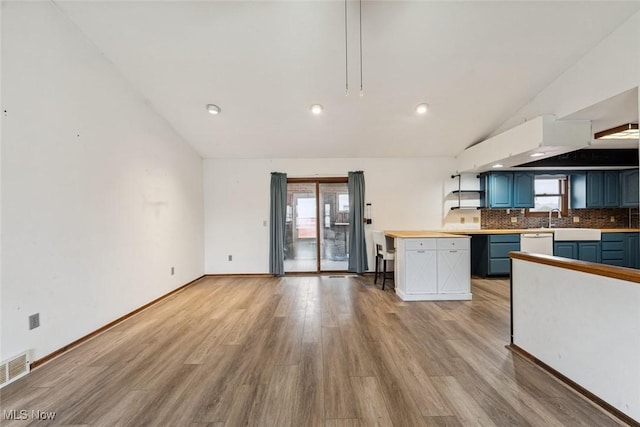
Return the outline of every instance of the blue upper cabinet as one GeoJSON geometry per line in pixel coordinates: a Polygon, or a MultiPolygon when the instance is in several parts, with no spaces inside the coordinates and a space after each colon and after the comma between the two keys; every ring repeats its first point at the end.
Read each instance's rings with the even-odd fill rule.
{"type": "Polygon", "coordinates": [[[630,170],[625,170],[620,172],[621,201],[620,205],[623,207],[635,207],[639,205],[639,173],[638,169],[634,169],[630,170]]]}
{"type": "Polygon", "coordinates": [[[604,202],[603,195],[603,190],[604,186],[603,181],[603,171],[588,171],[586,179],[586,206],[589,208],[598,208],[602,207],[604,202]]]}
{"type": "Polygon", "coordinates": [[[591,208],[616,207],[620,206],[620,192],[619,177],[620,173],[617,171],[588,171],[586,178],[586,207],[591,208]]]}
{"type": "Polygon", "coordinates": [[[492,208],[525,208],[534,206],[534,174],[529,172],[492,172],[484,176],[482,182],[486,191],[486,199],[485,206],[492,208]]]}
{"type": "Polygon", "coordinates": [[[490,208],[513,208],[513,173],[490,173],[488,177],[489,185],[488,204],[490,208]]]}
{"type": "Polygon", "coordinates": [[[620,198],[619,171],[603,171],[603,207],[619,207],[620,203],[620,198]]]}
{"type": "MultiPolygon", "coordinates": [[[[570,209],[591,208],[598,208],[635,207],[639,206],[640,196],[640,182],[638,169],[631,170],[581,171],[568,173],[570,185],[570,209]]],[[[535,172],[490,172],[481,175],[481,205],[490,208],[530,208],[535,206],[535,172]]]]}
{"type": "Polygon", "coordinates": [[[586,172],[572,172],[569,176],[570,189],[569,193],[570,199],[570,209],[579,209],[586,208],[586,172]]]}
{"type": "Polygon", "coordinates": [[[515,172],[513,176],[513,208],[527,208],[534,207],[534,174],[525,172],[515,172]]]}

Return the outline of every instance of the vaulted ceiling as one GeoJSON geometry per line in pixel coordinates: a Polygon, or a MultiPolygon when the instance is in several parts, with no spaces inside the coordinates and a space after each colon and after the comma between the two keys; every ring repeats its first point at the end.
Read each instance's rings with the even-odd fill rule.
{"type": "Polygon", "coordinates": [[[453,156],[488,135],[640,8],[640,2],[542,1],[459,2],[455,1],[368,1],[347,3],[346,26],[348,43],[345,50],[345,3],[341,1],[283,1],[277,2],[201,1],[128,1],[124,2],[54,1],[58,8],[84,33],[131,84],[204,158],[291,158],[453,156]],[[360,9],[362,14],[362,80],[364,95],[360,97],[360,9]],[[216,117],[206,113],[205,104],[218,104],[223,112],[216,117]],[[429,104],[428,115],[415,115],[415,106],[422,102],[429,104]],[[309,106],[315,103],[324,105],[323,115],[310,115],[309,106]],[[350,89],[345,96],[345,75],[350,89]]]}

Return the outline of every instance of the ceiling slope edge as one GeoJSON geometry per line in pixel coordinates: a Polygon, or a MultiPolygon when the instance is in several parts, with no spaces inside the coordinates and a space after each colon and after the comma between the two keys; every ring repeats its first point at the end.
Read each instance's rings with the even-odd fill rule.
{"type": "Polygon", "coordinates": [[[457,172],[482,172],[494,169],[497,166],[507,168],[530,162],[535,158],[539,160],[587,147],[592,143],[591,120],[557,120],[551,115],[543,115],[528,121],[466,149],[456,157],[457,163],[457,172]]]}

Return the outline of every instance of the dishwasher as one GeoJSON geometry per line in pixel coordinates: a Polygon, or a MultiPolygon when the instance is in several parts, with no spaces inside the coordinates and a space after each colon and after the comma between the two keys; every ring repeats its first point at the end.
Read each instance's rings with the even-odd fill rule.
{"type": "Polygon", "coordinates": [[[521,234],[520,249],[521,251],[525,252],[549,255],[553,255],[553,233],[549,232],[539,232],[535,233],[525,233],[521,234]]]}

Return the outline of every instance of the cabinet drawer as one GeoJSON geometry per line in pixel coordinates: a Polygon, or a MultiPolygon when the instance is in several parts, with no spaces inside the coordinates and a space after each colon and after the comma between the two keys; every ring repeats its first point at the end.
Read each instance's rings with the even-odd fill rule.
{"type": "Polygon", "coordinates": [[[622,250],[603,250],[602,253],[602,260],[624,260],[624,251],[622,250]]]}
{"type": "Polygon", "coordinates": [[[489,238],[489,242],[494,243],[494,242],[501,243],[519,243],[520,241],[520,234],[501,234],[497,235],[490,235],[489,238]]]}
{"type": "Polygon", "coordinates": [[[405,250],[425,250],[429,249],[431,250],[435,250],[437,246],[436,239],[434,238],[418,238],[416,239],[407,239],[405,245],[405,250]]]}
{"type": "Polygon", "coordinates": [[[470,247],[470,238],[437,238],[437,249],[442,250],[448,250],[446,249],[455,250],[468,250],[470,247]]]}
{"type": "Polygon", "coordinates": [[[625,245],[624,241],[602,241],[601,243],[603,252],[604,251],[620,251],[624,250],[625,246],[625,245]]]}
{"type": "Polygon", "coordinates": [[[601,241],[604,242],[613,241],[617,241],[621,242],[625,239],[625,234],[623,233],[605,233],[603,232],[601,236],[601,241]]]}

